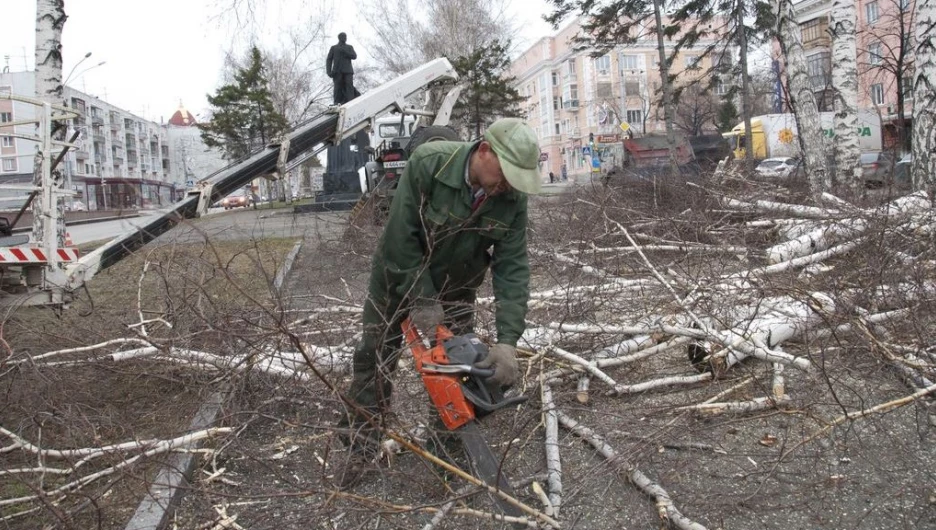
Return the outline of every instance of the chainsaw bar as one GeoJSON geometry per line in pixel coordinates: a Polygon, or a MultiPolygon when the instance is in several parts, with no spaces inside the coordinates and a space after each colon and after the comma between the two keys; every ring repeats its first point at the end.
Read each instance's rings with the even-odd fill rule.
{"type": "MultiPolygon", "coordinates": [[[[513,497],[517,497],[500,469],[500,460],[494,455],[479,428],[476,421],[470,421],[455,431],[460,437],[462,441],[475,475],[489,485],[495,487],[513,497]]],[[[493,499],[505,515],[519,517],[525,516],[522,511],[499,496],[493,494],[493,499]]]]}

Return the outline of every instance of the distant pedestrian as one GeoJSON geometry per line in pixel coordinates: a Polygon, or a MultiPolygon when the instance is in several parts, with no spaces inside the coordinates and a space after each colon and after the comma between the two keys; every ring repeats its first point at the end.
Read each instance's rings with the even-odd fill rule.
{"type": "Polygon", "coordinates": [[[555,175],[551,170],[549,173],[549,181],[550,183],[554,183],[555,181],[555,175]]]}

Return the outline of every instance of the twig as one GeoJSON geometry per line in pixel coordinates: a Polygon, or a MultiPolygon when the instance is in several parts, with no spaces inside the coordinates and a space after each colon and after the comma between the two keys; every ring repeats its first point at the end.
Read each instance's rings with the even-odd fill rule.
{"type": "Polygon", "coordinates": [[[681,530],[706,530],[706,527],[683,516],[675,506],[668,493],[661,487],[653,482],[633,465],[623,459],[598,435],[589,428],[580,424],[575,420],[561,412],[557,410],[558,420],[562,425],[591,444],[602,456],[615,463],[620,462],[627,473],[627,478],[643,492],[655,500],[659,516],[662,520],[670,522],[681,530]]]}

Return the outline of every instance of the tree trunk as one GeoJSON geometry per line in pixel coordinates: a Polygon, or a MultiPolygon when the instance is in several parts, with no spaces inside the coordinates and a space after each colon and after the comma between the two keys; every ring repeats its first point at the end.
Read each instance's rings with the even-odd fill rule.
{"type": "Polygon", "coordinates": [[[778,40],[784,57],[789,90],[788,97],[795,116],[799,133],[798,136],[812,195],[817,198],[823,191],[827,191],[829,187],[819,114],[814,93],[810,84],[799,28],[795,16],[792,0],[778,0],[777,8],[778,28],[778,40]]]}
{"type": "Polygon", "coordinates": [[[737,6],[737,11],[738,39],[740,51],[740,63],[742,78],[742,113],[745,129],[745,150],[744,167],[745,171],[749,173],[753,170],[753,154],[750,149],[753,144],[753,134],[751,120],[753,108],[747,54],[747,44],[746,27],[743,22],[745,11],[744,7],[745,3],[744,0],[739,0],[737,6]]]}
{"type": "Polygon", "coordinates": [[[856,25],[856,3],[852,0],[833,0],[832,4],[830,28],[832,35],[832,84],[835,98],[834,137],[833,147],[838,173],[831,178],[838,178],[856,192],[860,190],[862,185],[862,167],[860,163],[860,149],[858,133],[857,96],[856,25]]]}
{"type": "MultiPolygon", "coordinates": [[[[62,30],[67,17],[64,11],[64,0],[37,0],[35,59],[35,79],[36,97],[41,101],[56,105],[62,105],[63,101],[61,40],[62,30]]],[[[64,222],[57,223],[57,234],[46,234],[43,225],[49,208],[56,208],[59,212],[59,219],[64,220],[64,204],[60,195],[51,192],[61,190],[64,186],[64,180],[59,170],[52,175],[53,189],[44,189],[32,204],[33,214],[33,241],[40,245],[50,237],[57,237],[59,246],[65,246],[65,229],[64,222]]],[[[34,186],[45,188],[43,181],[43,167],[52,163],[52,151],[43,153],[42,148],[38,146],[34,166],[34,186]]],[[[52,138],[64,140],[64,126],[61,133],[55,134],[52,138]]],[[[42,107],[36,107],[37,115],[45,111],[42,107]]]]}
{"type": "Polygon", "coordinates": [[[662,0],[654,0],[654,10],[659,59],[659,67],[662,88],[665,126],[670,157],[670,163],[671,171],[674,175],[678,173],[678,158],[674,128],[675,116],[672,89],[669,77],[669,69],[665,47],[665,41],[662,17],[663,8],[662,0]]]}
{"type": "Polygon", "coordinates": [[[915,189],[926,189],[931,201],[936,201],[936,142],[936,2],[929,0],[917,3],[916,26],[916,51],[914,93],[913,140],[913,152],[912,175],[915,189]]]}

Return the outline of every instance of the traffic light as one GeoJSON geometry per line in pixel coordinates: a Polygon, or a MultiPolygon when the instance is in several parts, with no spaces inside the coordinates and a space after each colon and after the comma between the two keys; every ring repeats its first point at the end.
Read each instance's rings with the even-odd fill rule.
{"type": "Polygon", "coordinates": [[[590,144],[594,144],[594,133],[589,133],[589,142],[590,144]]]}

